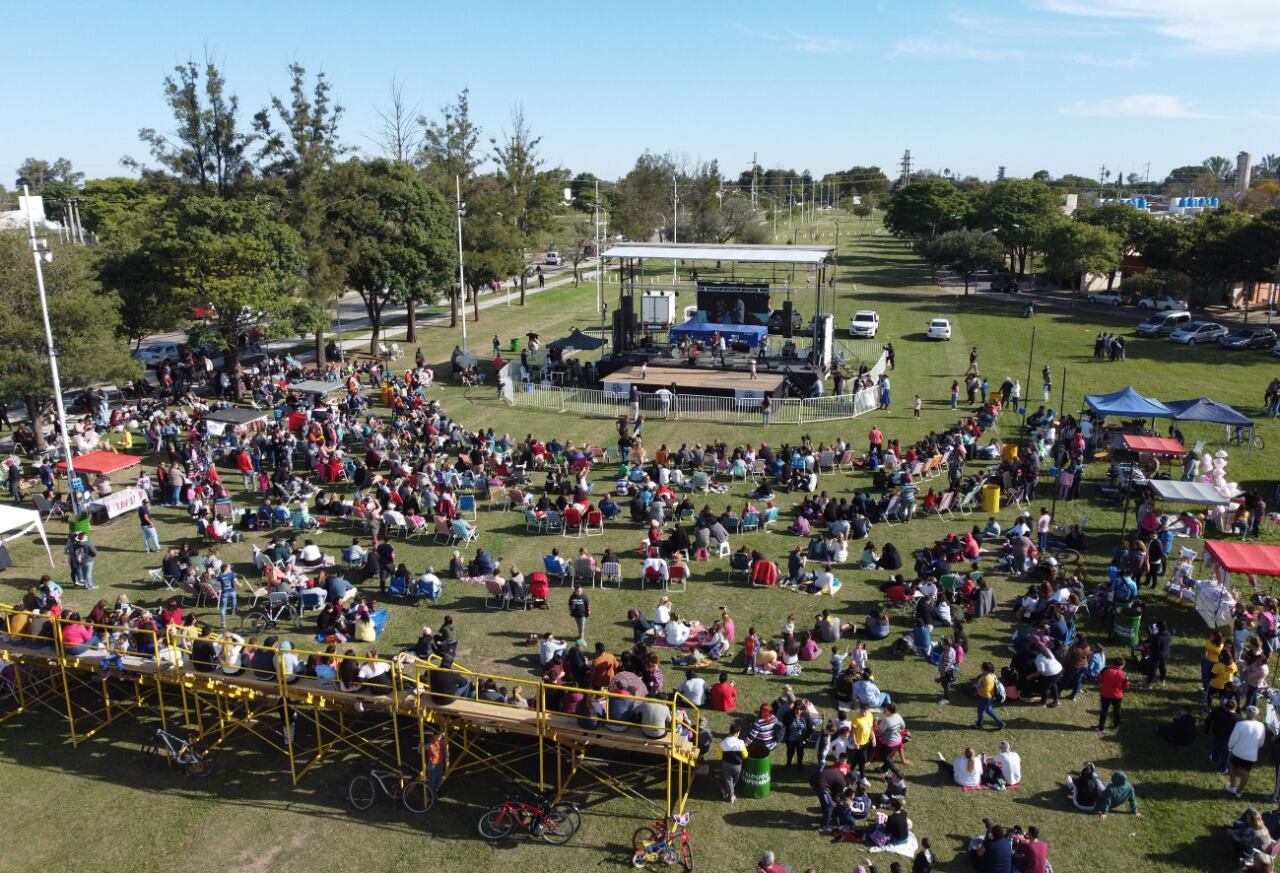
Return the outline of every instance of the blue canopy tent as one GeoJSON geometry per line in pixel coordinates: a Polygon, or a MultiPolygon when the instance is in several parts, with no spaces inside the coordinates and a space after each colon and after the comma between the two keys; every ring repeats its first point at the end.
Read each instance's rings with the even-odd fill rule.
{"type": "Polygon", "coordinates": [[[1166,405],[1155,399],[1141,396],[1131,385],[1119,391],[1101,395],[1085,395],[1085,405],[1096,414],[1104,416],[1131,416],[1141,418],[1171,418],[1175,415],[1166,405]]]}
{"type": "Polygon", "coordinates": [[[690,320],[669,330],[669,338],[674,343],[686,337],[693,341],[709,342],[713,334],[718,332],[729,342],[745,342],[754,350],[768,333],[767,327],[762,326],[712,323],[690,320]]]}
{"type": "Polygon", "coordinates": [[[1251,420],[1231,407],[1208,398],[1202,397],[1194,399],[1173,401],[1165,404],[1173,413],[1174,421],[1204,422],[1223,425],[1228,428],[1240,429],[1242,435],[1245,428],[1249,431],[1248,447],[1251,456],[1255,426],[1251,420]]]}

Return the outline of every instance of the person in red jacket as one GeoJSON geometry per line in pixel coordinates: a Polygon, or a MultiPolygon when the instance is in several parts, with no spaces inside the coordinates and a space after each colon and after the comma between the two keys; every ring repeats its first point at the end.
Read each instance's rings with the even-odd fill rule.
{"type": "Polygon", "coordinates": [[[1101,733],[1105,727],[1106,718],[1109,708],[1113,713],[1113,727],[1118,729],[1120,725],[1121,707],[1124,694],[1129,688],[1127,676],[1124,670],[1124,658],[1117,657],[1112,659],[1099,675],[1101,707],[1099,723],[1093,730],[1101,733]]]}
{"type": "Polygon", "coordinates": [[[718,680],[711,688],[709,694],[709,705],[711,709],[726,712],[733,712],[736,708],[737,689],[732,680],[728,677],[727,673],[721,672],[718,680]]]}

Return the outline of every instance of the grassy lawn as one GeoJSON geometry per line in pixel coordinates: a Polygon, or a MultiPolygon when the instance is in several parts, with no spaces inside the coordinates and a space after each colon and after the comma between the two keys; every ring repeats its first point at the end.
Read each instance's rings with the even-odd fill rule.
{"type": "MultiPolygon", "coordinates": [[[[583,831],[563,849],[519,843],[492,848],[475,836],[475,819],[506,790],[488,775],[447,782],[444,801],[424,824],[386,806],[355,815],[346,803],[345,785],[362,764],[335,757],[292,787],[282,761],[251,739],[237,738],[208,783],[187,782],[173,773],[141,774],[133,754],[142,729],[125,722],[76,750],[61,742],[57,717],[35,712],[0,726],[0,778],[18,834],[0,858],[0,871],[69,865],[87,856],[108,867],[163,871],[189,869],[193,855],[208,869],[318,869],[339,854],[349,865],[381,870],[471,870],[499,863],[528,871],[627,867],[630,833],[649,814],[646,805],[589,790],[574,797],[585,805],[583,831]]],[[[1122,730],[1095,736],[1096,688],[1055,710],[1010,704],[1003,713],[1010,726],[998,737],[976,732],[967,696],[959,690],[951,707],[937,706],[932,668],[922,661],[895,659],[886,644],[872,644],[872,660],[882,687],[892,692],[911,730],[908,807],[918,835],[930,837],[947,870],[968,870],[961,848],[986,815],[1006,824],[1040,825],[1056,869],[1227,870],[1231,863],[1217,828],[1247,805],[1227,797],[1205,763],[1207,747],[1176,755],[1153,731],[1196,691],[1203,624],[1188,607],[1160,604],[1179,633],[1168,686],[1131,694],[1122,730]],[[1147,818],[1114,815],[1105,822],[1071,811],[1059,788],[1064,775],[1087,760],[1126,770],[1136,785],[1147,818]],[[1023,754],[1024,783],[1017,792],[964,794],[930,763],[936,750],[951,758],[968,744],[990,752],[1002,737],[1023,754]]],[[[872,423],[905,441],[956,420],[947,400],[950,382],[964,373],[971,345],[994,389],[1008,374],[1023,379],[1024,394],[1039,402],[1041,366],[1052,366],[1056,407],[1067,368],[1065,409],[1077,411],[1083,394],[1133,386],[1165,400],[1208,395],[1255,415],[1275,367],[1271,356],[1132,339],[1128,361],[1110,364],[1092,361],[1093,336],[1101,329],[1130,333],[1138,314],[1081,307],[1021,318],[1021,305],[989,293],[953,298],[930,285],[928,272],[902,245],[850,218],[842,222],[836,318],[843,333],[855,308],[876,308],[881,315],[881,337],[899,349],[893,380],[894,409],[859,420],[807,427],[815,441],[842,435],[859,445],[872,423]],[[926,342],[924,324],[934,315],[952,318],[952,342],[926,342]],[[922,422],[912,422],[909,403],[917,392],[925,402],[922,422]],[[1029,345],[1035,327],[1035,352],[1027,385],[1029,345]]],[[[796,869],[847,870],[865,856],[858,846],[830,844],[816,834],[816,805],[805,774],[775,770],[773,796],[724,806],[710,779],[695,781],[690,803],[701,870],[748,871],[766,847],[796,869]]],[[[572,634],[564,588],[554,588],[549,612],[488,612],[479,590],[450,581],[439,605],[393,606],[381,651],[413,640],[419,626],[452,613],[460,631],[460,662],[473,668],[526,678],[537,654],[519,643],[527,632],[572,634]]],[[[724,585],[724,561],[696,565],[688,593],[675,596],[680,613],[708,622],[726,605],[740,628],[775,634],[790,612],[803,627],[825,606],[859,621],[876,601],[878,575],[840,568],[844,586],[836,600],[724,585]]],[[[547,340],[596,320],[594,281],[535,295],[527,307],[487,309],[468,329],[471,343],[487,352],[494,332],[505,340],[538,329],[547,340]]],[[[448,410],[470,427],[610,444],[612,422],[502,406],[483,393],[445,386],[439,393],[448,410]]],[[[526,534],[520,516],[480,510],[481,542],[507,563],[532,571],[552,545],[633,553],[641,532],[629,524],[616,524],[601,538],[550,541],[526,534]]],[[[163,599],[145,581],[146,558],[132,517],[96,531],[98,597],[124,592],[144,604],[163,599]]],[[[623,591],[595,592],[588,636],[618,650],[628,644],[627,607],[651,609],[658,596],[635,585],[638,561],[627,559],[623,591]]],[[[650,420],[645,444],[797,440],[796,431],[650,420]]],[[[1079,505],[1059,505],[1060,520],[1089,518],[1091,569],[1103,568],[1120,521],[1120,506],[1100,502],[1091,484],[1079,505]]],[[[965,680],[982,660],[1007,662],[1008,610],[968,627],[972,644],[965,680]]],[[[47,567],[35,545],[12,543],[15,566],[0,577],[1,596],[12,601],[47,567]]],[[[872,532],[874,541],[892,540],[905,553],[974,518],[924,521],[872,532]]],[[[1249,457],[1233,450],[1227,479],[1272,493],[1274,448],[1249,457]]],[[[791,684],[830,714],[825,653],[791,684]]],[[[750,711],[780,693],[781,682],[738,675],[740,712],[750,711]]],[[[449,549],[415,542],[397,548],[412,569],[447,564],[449,549]]],[[[446,361],[459,333],[442,326],[421,329],[427,360],[446,361]]],[[[172,545],[194,533],[181,512],[159,510],[162,541],[172,545]]],[[[773,531],[745,536],[750,544],[780,558],[796,541],[773,531]]],[[[842,496],[868,484],[866,477],[842,473],[823,476],[820,487],[842,496]]],[[[1248,802],[1261,806],[1270,792],[1270,769],[1261,765],[1248,802]]],[[[1184,427],[1188,440],[1219,440],[1221,429],[1184,427]]],[[[747,489],[740,485],[710,504],[740,507],[747,489]]],[[[252,574],[248,542],[224,550],[252,574]]],[[[67,602],[86,609],[97,597],[68,587],[67,602]]],[[[1022,588],[998,576],[997,596],[1004,604],[1022,588]]],[[[833,241],[835,224],[825,216],[812,229],[822,241],[833,241]]],[[[326,530],[316,540],[335,551],[350,537],[326,530]]],[[[1280,431],[1268,419],[1259,427],[1269,446],[1280,444],[1280,431]]],[[[54,530],[53,545],[65,585],[62,531],[54,530]]],[[[730,717],[707,713],[718,735],[730,717]]],[[[667,667],[668,686],[679,684],[680,672],[667,667]]],[[[1096,464],[1088,472],[1094,483],[1106,470],[1096,464]]],[[[596,490],[612,484],[606,468],[596,490]]],[[[617,285],[605,286],[612,309],[617,285]]],[[[786,519],[792,496],[781,495],[786,519]]]]}

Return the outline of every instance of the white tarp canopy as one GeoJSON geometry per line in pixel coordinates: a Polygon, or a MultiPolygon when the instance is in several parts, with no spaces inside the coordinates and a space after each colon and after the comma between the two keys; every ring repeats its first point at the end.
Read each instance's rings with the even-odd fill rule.
{"type": "Polygon", "coordinates": [[[689,243],[628,243],[616,243],[603,252],[603,259],[653,259],[719,261],[746,263],[794,264],[818,267],[834,258],[834,247],[824,246],[723,245],[689,243]]]}
{"type": "Polygon", "coordinates": [[[51,566],[55,565],[40,514],[37,510],[8,505],[0,505],[0,539],[7,543],[28,533],[33,529],[37,530],[44,545],[51,566]]]}
{"type": "Polygon", "coordinates": [[[1152,487],[1161,499],[1175,503],[1190,503],[1207,506],[1228,506],[1232,501],[1223,495],[1213,486],[1207,483],[1157,479],[1145,483],[1152,487]]]}

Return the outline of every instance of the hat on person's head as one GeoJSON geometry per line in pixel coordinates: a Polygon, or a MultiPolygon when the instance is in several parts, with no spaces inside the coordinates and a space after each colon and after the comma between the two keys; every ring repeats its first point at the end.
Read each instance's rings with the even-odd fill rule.
{"type": "Polygon", "coordinates": [[[579,638],[574,643],[576,647],[585,647],[587,642],[583,639],[579,638]]]}
{"type": "Polygon", "coordinates": [[[293,646],[292,642],[288,640],[280,641],[279,648],[282,650],[292,650],[293,646]]]}

